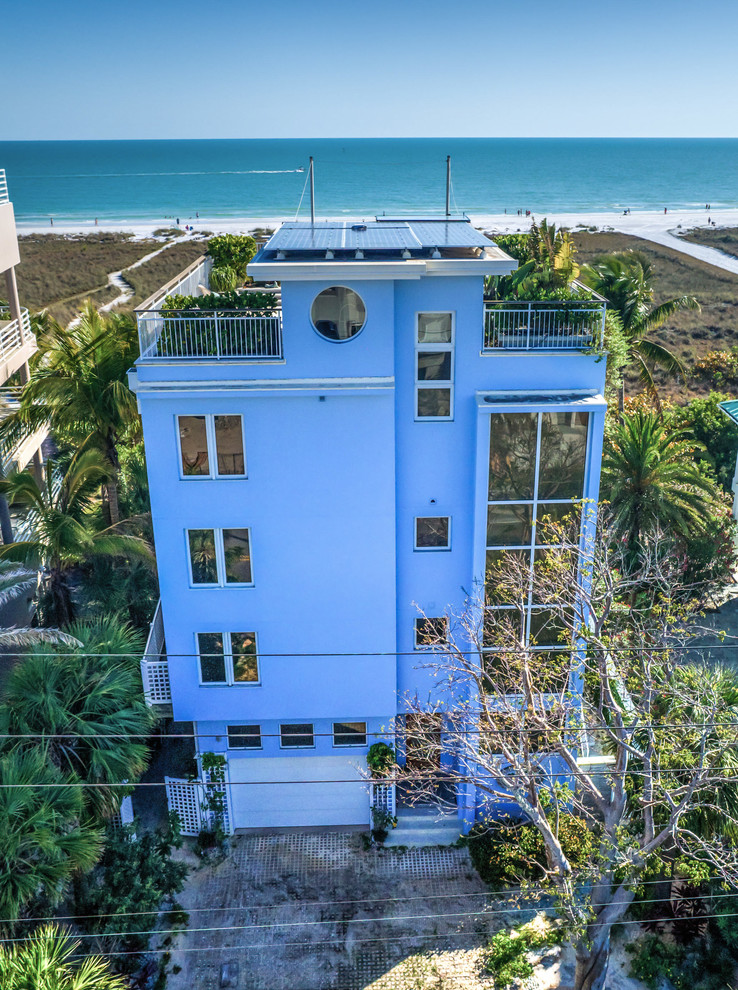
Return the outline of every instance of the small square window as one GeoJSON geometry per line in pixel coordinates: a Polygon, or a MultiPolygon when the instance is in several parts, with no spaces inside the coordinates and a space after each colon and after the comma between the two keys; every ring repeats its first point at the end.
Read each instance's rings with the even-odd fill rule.
{"type": "Polygon", "coordinates": [[[417,517],[415,521],[416,525],[415,538],[415,548],[432,550],[437,549],[450,549],[450,517],[417,517]]]}
{"type": "Polygon", "coordinates": [[[314,728],[312,723],[297,723],[295,724],[284,724],[280,725],[280,740],[282,748],[309,748],[314,746],[314,728]]]}
{"type": "Polygon", "coordinates": [[[260,725],[256,724],[252,725],[227,725],[228,745],[229,749],[260,749],[262,746],[260,725]]]}
{"type": "Polygon", "coordinates": [[[418,419],[427,418],[438,419],[442,418],[447,419],[451,417],[451,389],[447,387],[443,388],[423,387],[417,389],[417,415],[418,419]]]}
{"type": "Polygon", "coordinates": [[[448,620],[446,616],[440,617],[420,617],[415,619],[415,648],[421,649],[447,645],[448,639],[448,620]]]}
{"type": "Polygon", "coordinates": [[[333,743],[335,747],[348,746],[362,746],[366,745],[366,722],[337,722],[333,724],[333,743]]]}
{"type": "Polygon", "coordinates": [[[418,344],[451,343],[453,330],[452,313],[448,312],[442,313],[419,313],[417,325],[418,331],[418,344]]]}

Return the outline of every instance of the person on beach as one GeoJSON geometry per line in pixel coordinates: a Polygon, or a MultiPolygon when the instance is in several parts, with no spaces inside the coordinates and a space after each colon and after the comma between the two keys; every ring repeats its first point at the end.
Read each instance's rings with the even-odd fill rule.
{"type": "Polygon", "coordinates": [[[667,207],[664,207],[664,214],[667,214],[667,207]]]}

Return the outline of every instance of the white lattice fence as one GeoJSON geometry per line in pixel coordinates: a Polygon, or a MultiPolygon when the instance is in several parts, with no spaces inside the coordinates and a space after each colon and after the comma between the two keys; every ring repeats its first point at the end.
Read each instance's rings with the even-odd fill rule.
{"type": "Polygon", "coordinates": [[[203,790],[201,783],[174,778],[165,777],[165,783],[167,799],[169,810],[176,813],[179,818],[182,835],[194,836],[200,833],[202,825],[202,816],[203,790]]]}
{"type": "Polygon", "coordinates": [[[370,808],[384,811],[393,818],[396,813],[396,793],[394,784],[384,783],[383,784],[372,782],[369,788],[370,808]]]}
{"type": "Polygon", "coordinates": [[[111,824],[115,827],[120,827],[131,824],[134,820],[134,814],[131,794],[122,798],[118,811],[110,817],[111,824]]]}
{"type": "Polygon", "coordinates": [[[148,705],[163,704],[171,704],[172,700],[168,661],[150,661],[143,659],[141,663],[141,673],[145,699],[148,705]]]}
{"type": "MultiPolygon", "coordinates": [[[[230,804],[230,788],[227,761],[223,768],[225,777],[225,781],[212,781],[212,776],[210,772],[202,771],[203,785],[203,797],[205,802],[212,793],[222,795],[222,803],[223,811],[220,825],[226,835],[233,835],[233,821],[230,804]]],[[[214,825],[215,814],[211,812],[206,812],[210,824],[214,825]]]]}

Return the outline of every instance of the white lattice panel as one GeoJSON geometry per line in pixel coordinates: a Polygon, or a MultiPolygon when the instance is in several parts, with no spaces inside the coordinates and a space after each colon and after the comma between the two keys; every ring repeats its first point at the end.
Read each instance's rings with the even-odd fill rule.
{"type": "Polygon", "coordinates": [[[202,796],[202,788],[200,784],[180,779],[165,777],[166,794],[169,810],[178,814],[182,834],[190,836],[200,834],[202,815],[201,810],[202,796]]]}
{"type": "Polygon", "coordinates": [[[211,790],[216,793],[219,792],[223,794],[223,813],[221,826],[226,835],[233,835],[232,818],[230,806],[230,792],[228,766],[227,761],[224,767],[225,781],[221,783],[213,783],[211,780],[211,774],[203,771],[202,775],[204,783],[203,787],[204,795],[204,799],[207,800],[207,792],[211,790]]]}
{"type": "Polygon", "coordinates": [[[148,704],[171,704],[172,699],[168,665],[168,661],[157,661],[153,662],[144,660],[141,664],[141,670],[145,699],[148,704]]]}
{"type": "Polygon", "coordinates": [[[389,815],[394,817],[396,813],[396,805],[395,784],[382,784],[372,783],[370,791],[370,804],[373,808],[387,812],[389,815]]]}

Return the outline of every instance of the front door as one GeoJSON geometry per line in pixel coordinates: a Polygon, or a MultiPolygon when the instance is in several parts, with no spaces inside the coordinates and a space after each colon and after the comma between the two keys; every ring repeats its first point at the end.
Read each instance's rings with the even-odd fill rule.
{"type": "Polygon", "coordinates": [[[400,785],[398,797],[401,803],[410,805],[432,803],[436,794],[439,782],[441,761],[441,715],[433,713],[420,713],[405,716],[405,735],[404,740],[406,781],[400,785]]]}

